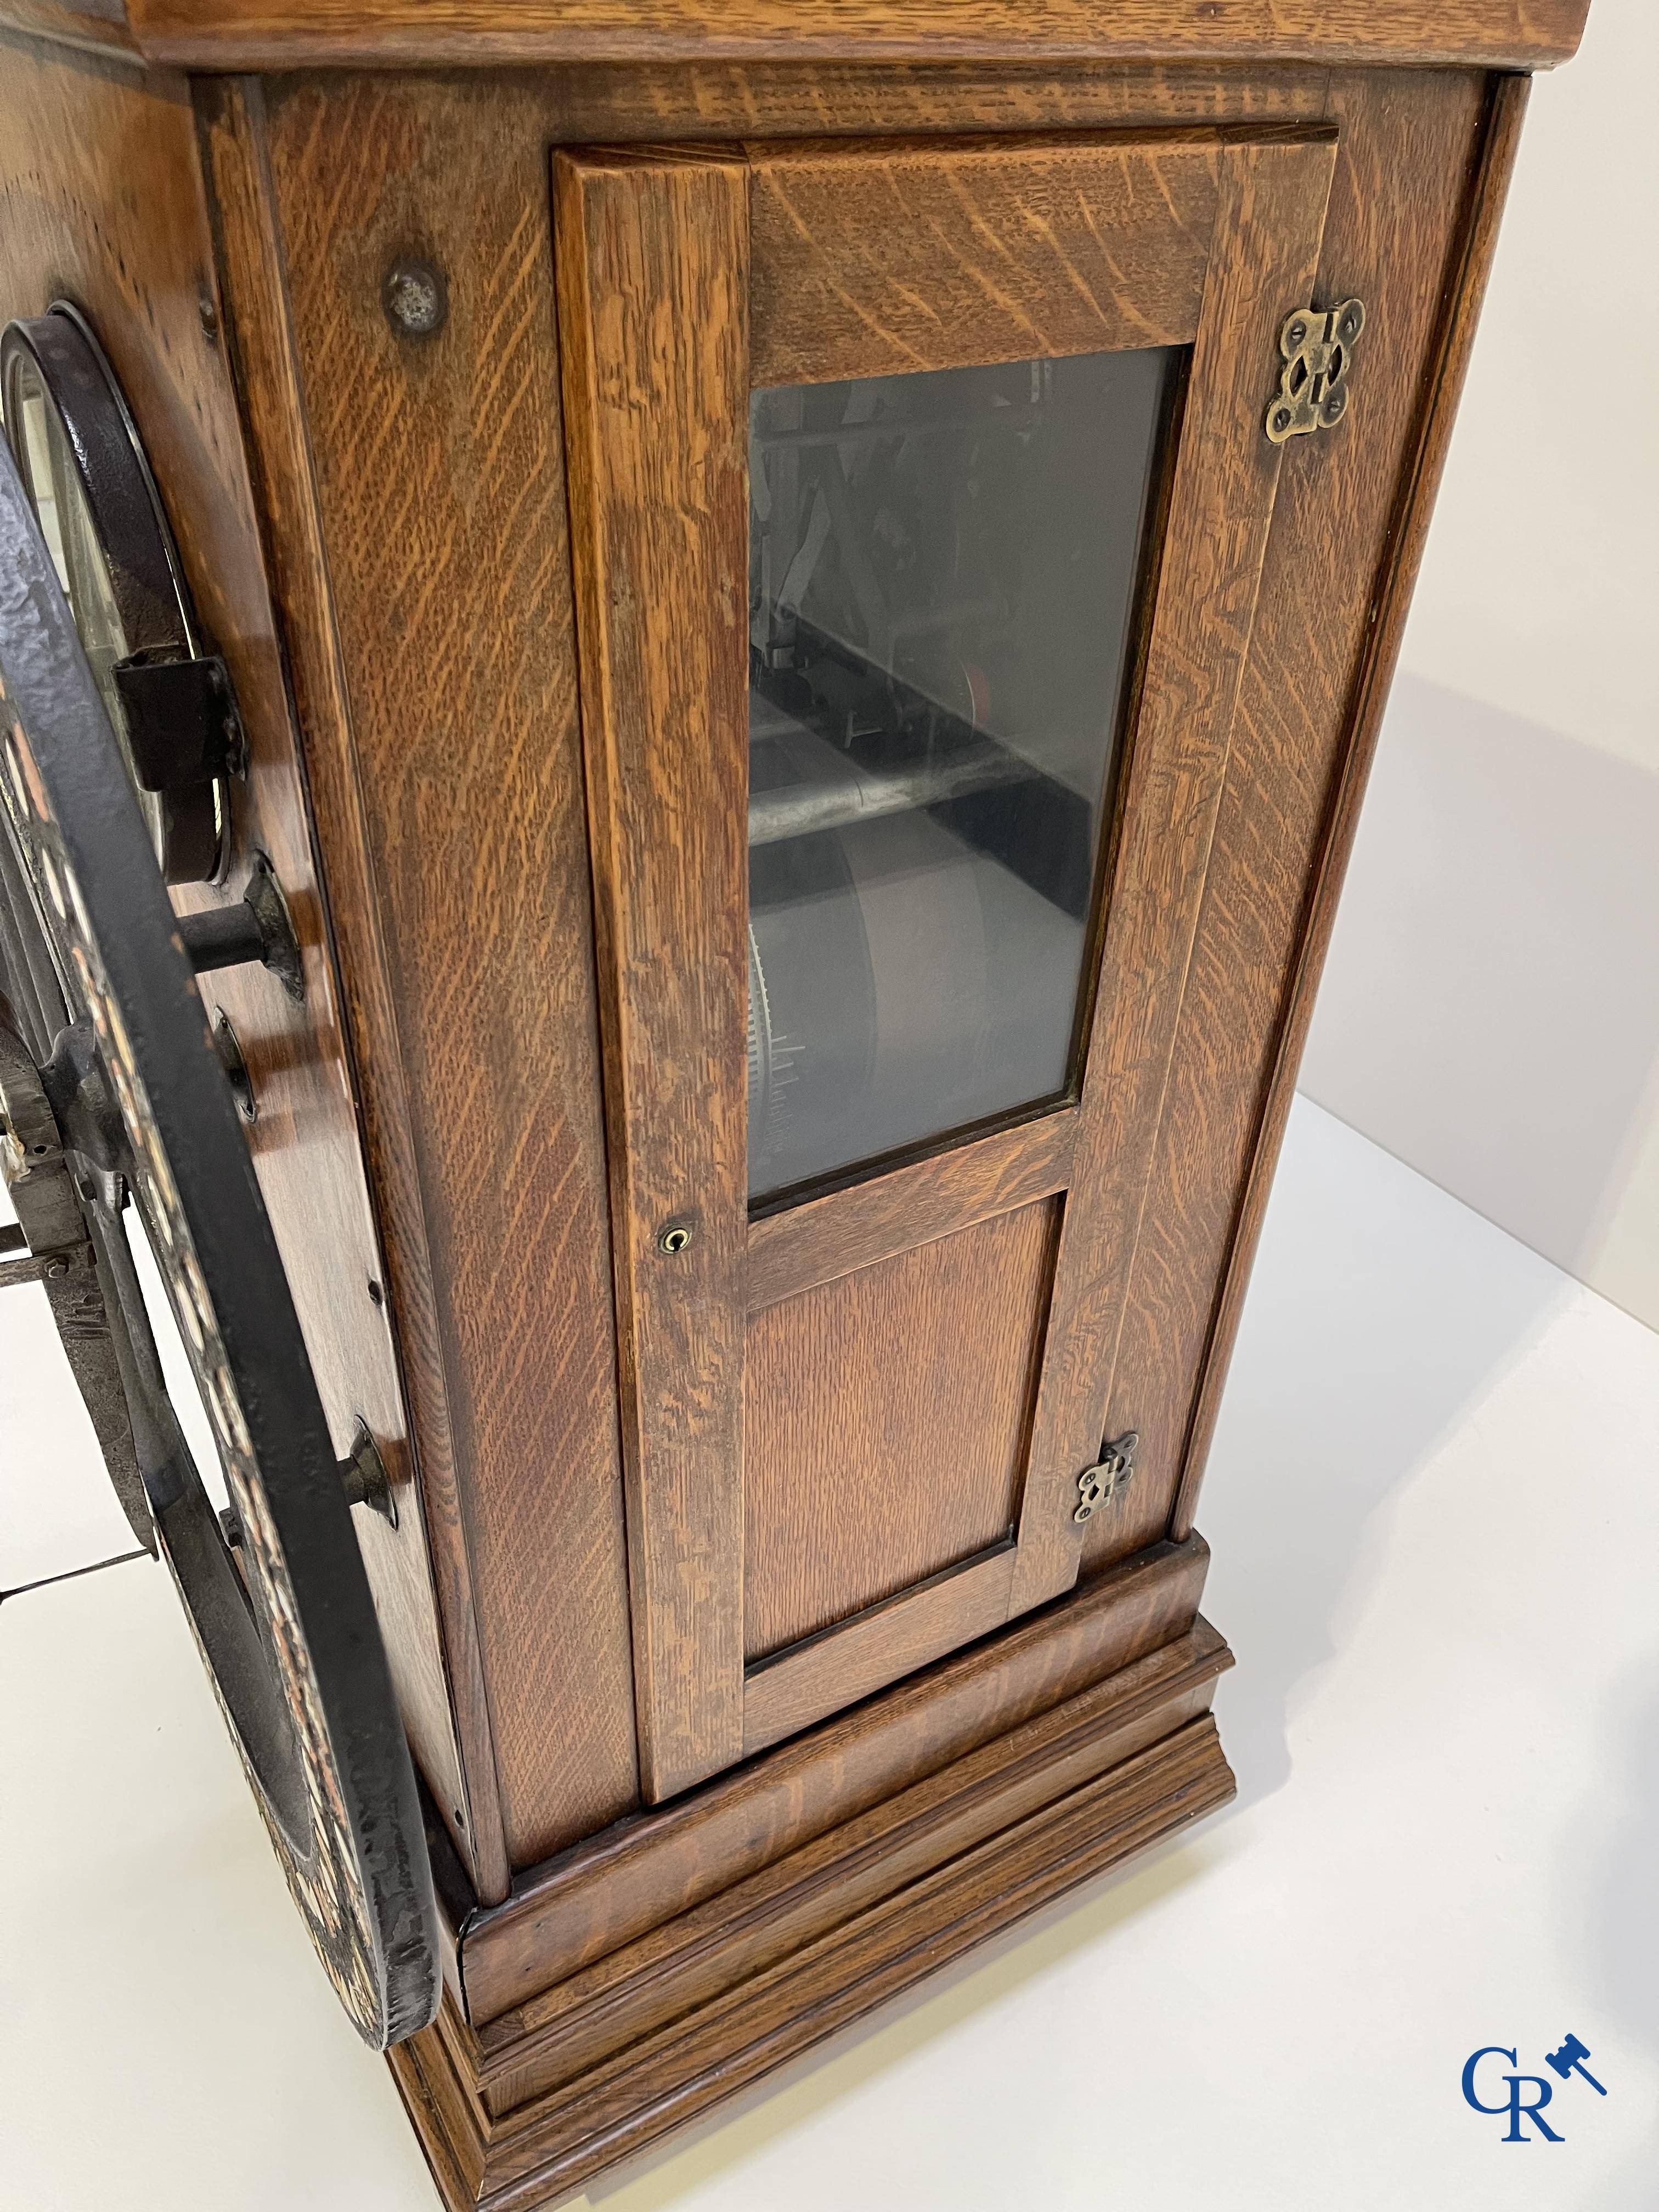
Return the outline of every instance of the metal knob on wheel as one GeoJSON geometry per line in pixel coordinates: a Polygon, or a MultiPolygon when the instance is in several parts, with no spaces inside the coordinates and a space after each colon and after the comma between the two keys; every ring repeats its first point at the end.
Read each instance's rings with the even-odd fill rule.
{"type": "Polygon", "coordinates": [[[262,960],[293,990],[301,981],[293,930],[269,866],[256,859],[244,902],[180,921],[170,907],[156,848],[15,465],[0,447],[0,1158],[20,1219],[4,1279],[44,1284],[117,1492],[139,1540],[169,1566],[293,1893],[340,1999],[366,2040],[385,2046],[428,2022],[439,1996],[435,1910],[416,1786],[350,1513],[353,1499],[391,1517],[391,1491],[368,1434],[354,1438],[343,1467],[334,1446],[253,1170],[243,1120],[194,975],[238,960],[262,960]],[[165,1372],[137,1262],[147,1252],[185,1356],[234,1516],[233,1547],[193,1457],[165,1372]]]}

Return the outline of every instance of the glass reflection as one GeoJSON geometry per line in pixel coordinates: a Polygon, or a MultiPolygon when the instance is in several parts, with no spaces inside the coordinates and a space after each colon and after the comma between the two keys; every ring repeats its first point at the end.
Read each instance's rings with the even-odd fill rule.
{"type": "Polygon", "coordinates": [[[1117,739],[1137,576],[1175,353],[1162,349],[756,392],[750,414],[750,1189],[756,1198],[1064,1092],[1070,1079],[1082,965],[1117,739]]]}

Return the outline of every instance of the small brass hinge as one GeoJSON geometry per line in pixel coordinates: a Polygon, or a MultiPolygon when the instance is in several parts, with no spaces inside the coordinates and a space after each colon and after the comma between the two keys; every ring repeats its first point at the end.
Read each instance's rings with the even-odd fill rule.
{"type": "Polygon", "coordinates": [[[1348,401],[1347,379],[1355,343],[1365,324],[1365,309],[1360,299],[1352,298],[1330,309],[1299,308],[1286,318],[1279,333],[1279,349],[1285,360],[1279,392],[1267,408],[1264,424],[1268,439],[1277,446],[1294,436],[1334,426],[1346,413],[1348,401]]]}
{"type": "Polygon", "coordinates": [[[1139,1432],[1130,1431],[1104,1444],[1100,1460],[1079,1476],[1077,1486],[1080,1501],[1073,1515],[1074,1522],[1086,1522],[1099,1506],[1117,1496],[1131,1478],[1140,1439],[1139,1432]]]}

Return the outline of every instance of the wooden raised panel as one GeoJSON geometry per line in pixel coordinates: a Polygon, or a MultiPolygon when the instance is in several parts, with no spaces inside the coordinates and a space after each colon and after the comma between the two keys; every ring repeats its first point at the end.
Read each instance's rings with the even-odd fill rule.
{"type": "Polygon", "coordinates": [[[1126,147],[1121,159],[1100,141],[943,148],[933,143],[753,156],[751,170],[751,381],[757,386],[814,382],[1082,352],[1188,343],[1196,329],[1217,198],[1219,147],[1212,135],[1126,147]]]}
{"type": "Polygon", "coordinates": [[[766,1309],[750,1321],[744,1398],[745,1654],[751,1662],[920,1582],[1008,1535],[1014,1522],[1034,1373],[1046,1311],[1059,1200],[1048,1199],[933,1241],[766,1309]]]}

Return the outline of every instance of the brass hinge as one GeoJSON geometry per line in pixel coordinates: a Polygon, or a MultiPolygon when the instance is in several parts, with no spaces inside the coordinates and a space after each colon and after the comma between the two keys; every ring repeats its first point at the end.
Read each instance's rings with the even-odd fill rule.
{"type": "Polygon", "coordinates": [[[1080,1501],[1073,1514],[1074,1522],[1086,1522],[1100,1505],[1116,1497],[1130,1480],[1140,1438],[1138,1432],[1129,1431],[1103,1445],[1101,1459],[1079,1476],[1077,1486],[1080,1501]]]}
{"type": "Polygon", "coordinates": [[[1360,299],[1352,298],[1330,309],[1300,308],[1287,317],[1280,330],[1279,349],[1285,360],[1279,392],[1267,408],[1265,422],[1266,435],[1277,446],[1291,437],[1335,426],[1346,412],[1348,400],[1347,380],[1354,345],[1365,324],[1365,309],[1360,299]]]}

